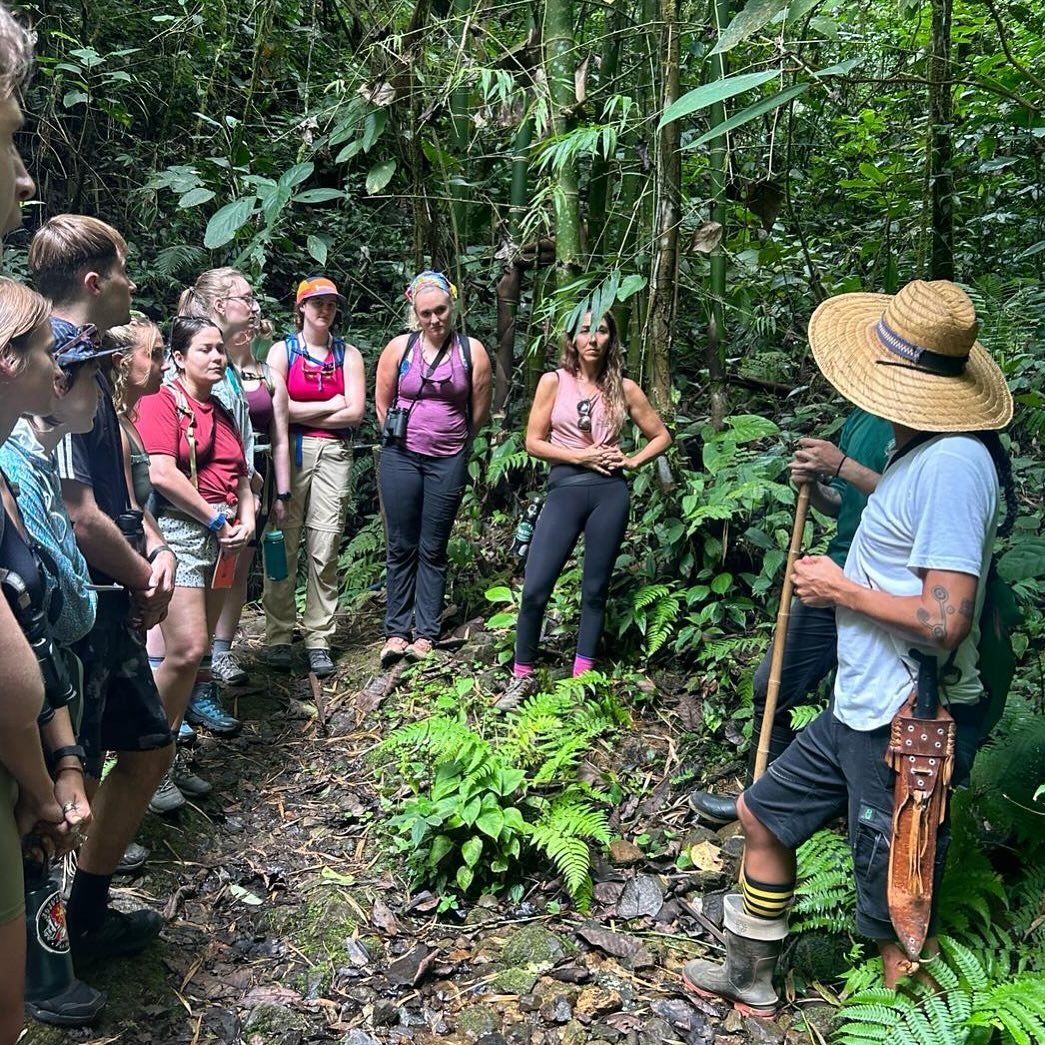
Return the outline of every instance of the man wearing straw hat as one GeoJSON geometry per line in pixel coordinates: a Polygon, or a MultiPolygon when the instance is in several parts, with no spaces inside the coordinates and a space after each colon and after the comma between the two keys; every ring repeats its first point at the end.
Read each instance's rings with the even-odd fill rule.
{"type": "MultiPolygon", "coordinates": [[[[983,588],[996,531],[1001,488],[1011,517],[1014,505],[1008,461],[996,432],[1011,420],[1013,405],[1002,373],[976,340],[977,318],[968,296],[953,283],[914,281],[894,296],[860,293],[840,295],[821,304],[810,320],[808,338],[818,366],[837,391],[857,406],[893,423],[896,450],[866,508],[843,569],[823,555],[800,558],[793,571],[794,592],[805,605],[837,608],[838,668],[832,703],[738,800],[738,814],[746,837],[739,892],[725,897],[726,962],[722,965],[703,960],[689,961],[684,970],[685,985],[701,995],[725,997],[745,1014],[772,1015],[779,1001],[771,977],[787,928],[786,912],[794,891],[796,847],[836,817],[847,814],[857,890],[857,929],[879,943],[887,987],[913,968],[896,941],[886,896],[895,775],[884,760],[892,721],[911,694],[918,676],[917,659],[929,655],[948,669],[939,696],[957,725],[952,785],[962,782],[969,772],[985,705],[976,661],[983,588]]],[[[937,845],[936,878],[946,849],[946,830],[942,825],[937,845]]]]}

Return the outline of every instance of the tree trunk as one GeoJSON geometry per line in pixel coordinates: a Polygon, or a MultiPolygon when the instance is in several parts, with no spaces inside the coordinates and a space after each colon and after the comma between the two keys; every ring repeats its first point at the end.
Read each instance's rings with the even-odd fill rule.
{"type": "MultiPolygon", "coordinates": [[[[544,15],[544,48],[546,77],[549,89],[552,131],[557,137],[571,130],[576,99],[574,82],[575,46],[573,35],[573,0],[546,0],[544,15]]],[[[580,270],[581,237],[576,164],[572,161],[562,165],[555,177],[554,195],[557,280],[561,286],[570,282],[580,270]]]]}
{"type": "Polygon", "coordinates": [[[506,407],[511,378],[515,365],[515,323],[521,295],[523,267],[520,262],[520,227],[528,206],[529,149],[532,141],[533,117],[525,116],[516,133],[513,145],[508,237],[509,252],[504,271],[497,285],[497,345],[493,405],[494,412],[503,412],[506,407]]]}
{"type": "MultiPolygon", "coordinates": [[[[620,167],[613,157],[606,158],[600,155],[593,158],[588,189],[587,240],[593,261],[597,258],[606,258],[612,250],[612,245],[607,239],[608,225],[608,207],[612,182],[611,169],[616,170],[620,167]]],[[[600,95],[604,100],[619,70],[620,41],[624,13],[620,7],[614,7],[607,14],[600,70],[600,95]]]]}
{"type": "MultiPolygon", "coordinates": [[[[469,88],[464,83],[454,88],[449,101],[450,119],[454,159],[462,166],[466,164],[469,146],[469,88]]],[[[447,178],[447,187],[451,200],[452,233],[455,259],[463,258],[469,242],[468,218],[469,214],[466,192],[458,179],[447,178]]],[[[467,44],[467,29],[472,0],[454,0],[453,10],[456,26],[460,32],[460,47],[462,54],[467,44]]]]}
{"type": "MultiPolygon", "coordinates": [[[[651,275],[645,339],[649,349],[647,367],[650,399],[655,409],[664,416],[671,411],[670,358],[675,325],[681,183],[680,120],[669,123],[658,131],[655,174],[656,194],[656,239],[651,275]]],[[[677,0],[661,0],[660,10],[663,75],[660,110],[665,110],[679,97],[679,52],[677,0]]]]}
{"type": "MultiPolygon", "coordinates": [[[[728,157],[728,139],[723,133],[710,141],[709,152],[710,188],[712,203],[710,219],[722,227],[722,237],[710,255],[710,297],[706,356],[709,375],[709,405],[710,421],[713,427],[720,430],[728,413],[725,368],[725,337],[726,257],[724,247],[726,236],[726,192],[728,157]]],[[[717,35],[730,23],[730,0],[714,0],[714,11],[717,35]]],[[[710,79],[719,81],[727,75],[727,65],[724,55],[720,53],[711,56],[710,79]]],[[[712,126],[719,126],[726,118],[724,103],[716,102],[710,107],[709,118],[712,126]]]]}
{"type": "Polygon", "coordinates": [[[954,191],[952,161],[953,88],[950,83],[951,75],[950,57],[952,0],[931,0],[932,24],[929,66],[928,107],[929,112],[928,175],[931,204],[931,241],[929,279],[954,280],[953,240],[954,236],[954,191]]]}

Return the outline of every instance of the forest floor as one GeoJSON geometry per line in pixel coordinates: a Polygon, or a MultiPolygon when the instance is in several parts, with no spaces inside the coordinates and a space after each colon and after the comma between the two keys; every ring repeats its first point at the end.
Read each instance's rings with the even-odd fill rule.
{"type": "Polygon", "coordinates": [[[380,828],[386,813],[367,753],[400,720],[393,675],[377,681],[385,697],[370,696],[381,640],[375,629],[341,628],[337,675],[316,695],[308,678],[270,674],[248,661],[260,648],[258,620],[248,619],[243,648],[252,683],[228,695],[227,705],[245,721],[241,735],[229,741],[201,738],[197,751],[200,772],[214,783],[214,795],[164,821],[149,814],[139,838],[152,851],[143,876],[113,889],[117,906],[148,905],[162,912],[167,923],[159,943],[138,957],[99,968],[87,981],[108,993],[109,1005],[96,1028],[64,1032],[32,1023],[23,1044],[191,1045],[212,1042],[270,1045],[477,1042],[483,1045],[600,1042],[640,1045],[826,1042],[832,1009],[822,1002],[791,1002],[775,1020],[743,1018],[726,1006],[703,1001],[683,991],[679,971],[689,957],[723,952],[711,904],[700,905],[703,891],[728,885],[740,844],[731,828],[715,834],[695,826],[673,777],[679,773],[678,734],[696,712],[685,696],[658,693],[612,756],[632,782],[611,821],[620,840],[594,864],[595,900],[588,915],[578,915],[550,874],[532,876],[519,902],[483,896],[470,909],[437,914],[437,897],[408,891],[398,859],[380,828]],[[684,846],[696,869],[678,872],[675,859],[684,846]]]}

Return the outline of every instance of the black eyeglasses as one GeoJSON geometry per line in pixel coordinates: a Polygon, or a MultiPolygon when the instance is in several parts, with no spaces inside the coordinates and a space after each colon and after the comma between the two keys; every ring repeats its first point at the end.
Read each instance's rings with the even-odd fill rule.
{"type": "Polygon", "coordinates": [[[590,432],[592,428],[592,417],[593,401],[589,399],[578,400],[577,406],[578,414],[578,429],[582,432],[590,432]]]}

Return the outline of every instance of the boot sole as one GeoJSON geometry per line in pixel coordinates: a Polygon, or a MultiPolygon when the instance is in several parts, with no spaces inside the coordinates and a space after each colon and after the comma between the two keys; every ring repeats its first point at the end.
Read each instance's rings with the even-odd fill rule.
{"type": "Polygon", "coordinates": [[[699,996],[706,999],[729,1003],[737,1011],[742,1015],[766,1018],[773,1018],[779,1010],[779,1006],[765,1008],[752,1006],[738,1000],[734,1000],[722,995],[719,995],[696,986],[683,974],[682,979],[686,989],[699,996]]]}

